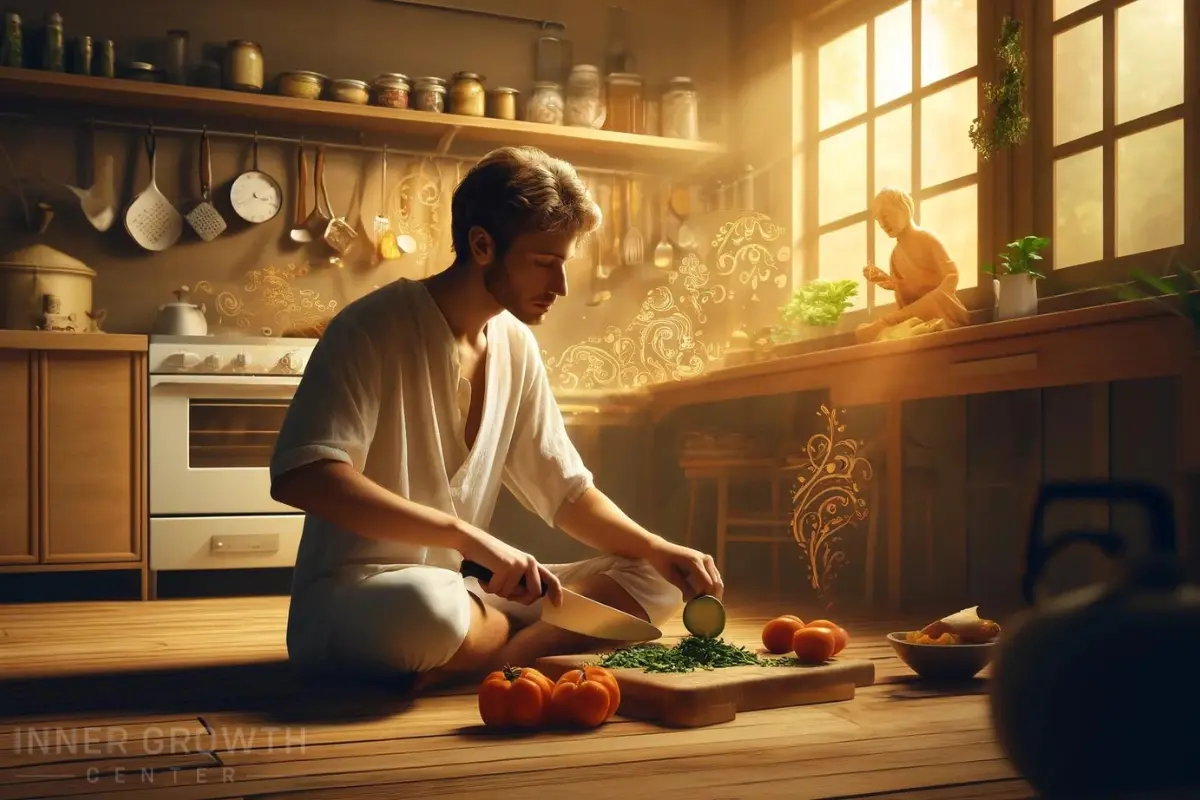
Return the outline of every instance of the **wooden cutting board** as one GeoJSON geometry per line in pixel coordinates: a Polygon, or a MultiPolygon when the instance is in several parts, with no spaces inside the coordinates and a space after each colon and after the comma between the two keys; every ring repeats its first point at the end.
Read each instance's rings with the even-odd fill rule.
{"type": "MultiPolygon", "coordinates": [[[[873,661],[858,659],[836,659],[826,664],[817,666],[747,666],[695,671],[690,673],[647,673],[639,669],[614,669],[623,695],[618,713],[627,717],[649,721],[668,727],[692,728],[727,722],[735,718],[736,712],[848,700],[855,696],[856,687],[872,685],[876,676],[873,661]]],[[[554,681],[569,670],[600,660],[596,654],[543,657],[536,662],[536,667],[554,681]]]]}

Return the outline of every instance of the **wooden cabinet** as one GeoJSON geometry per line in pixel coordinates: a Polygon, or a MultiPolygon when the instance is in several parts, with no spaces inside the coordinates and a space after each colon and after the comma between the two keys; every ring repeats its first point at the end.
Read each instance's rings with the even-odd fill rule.
{"type": "Polygon", "coordinates": [[[91,569],[141,569],[145,575],[146,493],[146,337],[103,334],[62,334],[0,330],[0,438],[7,456],[0,464],[0,500],[7,513],[0,516],[0,572],[91,569]]]}

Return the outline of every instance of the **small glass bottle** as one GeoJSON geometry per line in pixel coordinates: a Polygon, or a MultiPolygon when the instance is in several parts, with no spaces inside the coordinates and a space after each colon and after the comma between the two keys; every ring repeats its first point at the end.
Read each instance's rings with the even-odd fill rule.
{"type": "Polygon", "coordinates": [[[71,63],[72,74],[85,75],[90,75],[92,70],[93,54],[93,42],[91,36],[82,36],[75,39],[71,63]]]}
{"type": "Polygon", "coordinates": [[[497,87],[488,92],[487,115],[492,118],[506,120],[516,120],[518,99],[519,92],[515,89],[507,87],[497,87]]]}
{"type": "Polygon", "coordinates": [[[115,45],[112,40],[104,40],[99,43],[96,56],[96,68],[93,74],[103,77],[112,78],[116,78],[116,68],[115,45]]]}
{"type": "Polygon", "coordinates": [[[662,102],[662,136],[690,140],[699,140],[698,119],[698,98],[691,79],[686,77],[678,77],[670,80],[667,90],[664,94],[662,102]]]}
{"type": "Polygon", "coordinates": [[[42,66],[44,70],[60,72],[65,71],[65,63],[63,19],[60,13],[52,12],[47,15],[46,20],[42,66]]]}

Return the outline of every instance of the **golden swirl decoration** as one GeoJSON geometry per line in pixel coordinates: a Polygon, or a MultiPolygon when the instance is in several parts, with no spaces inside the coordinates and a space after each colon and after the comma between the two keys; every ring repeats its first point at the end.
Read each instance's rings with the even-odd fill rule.
{"type": "Polygon", "coordinates": [[[438,251],[443,235],[443,203],[449,211],[448,193],[444,188],[441,165],[432,159],[421,159],[418,171],[406,173],[389,191],[386,206],[393,230],[411,235],[416,243],[416,250],[410,257],[420,261],[428,274],[432,261],[443,256],[438,251]],[[434,172],[432,178],[426,171],[426,163],[432,165],[434,172]]]}
{"type": "Polygon", "coordinates": [[[603,333],[567,348],[560,356],[550,357],[543,351],[548,372],[564,389],[634,388],[665,381],[694,377],[702,373],[708,361],[719,356],[715,348],[697,341],[703,334],[694,330],[691,318],[675,306],[674,298],[667,287],[657,287],[649,292],[633,322],[623,330],[615,326],[608,326],[603,333]]]}
{"type": "Polygon", "coordinates": [[[259,324],[259,332],[265,335],[280,335],[286,331],[319,325],[335,313],[338,305],[336,300],[322,300],[318,291],[297,287],[293,284],[309,274],[308,266],[289,264],[285,267],[270,266],[249,271],[241,288],[216,288],[211,281],[200,281],[195,291],[213,296],[219,325],[231,325],[241,328],[250,328],[256,319],[259,324]]]}
{"type": "Polygon", "coordinates": [[[866,500],[861,497],[859,480],[871,480],[873,472],[870,462],[857,454],[862,442],[839,436],[845,432],[845,426],[839,422],[837,412],[822,405],[817,415],[826,420],[826,430],[811,437],[805,446],[805,463],[789,468],[800,471],[793,495],[792,533],[804,556],[811,586],[820,598],[828,600],[840,567],[846,562],[846,554],[840,545],[842,532],[848,525],[867,519],[869,512],[866,500]]]}
{"type": "Polygon", "coordinates": [[[736,281],[754,291],[764,284],[770,284],[779,289],[786,287],[788,276],[779,269],[779,263],[790,261],[791,250],[786,244],[775,246],[775,242],[785,234],[785,229],[772,221],[767,215],[756,212],[752,212],[727,222],[720,227],[711,243],[716,253],[717,275],[724,277],[736,275],[736,281]]]}
{"type": "Polygon", "coordinates": [[[720,225],[712,239],[708,258],[715,259],[716,269],[711,268],[703,253],[688,252],[663,276],[665,283],[648,291],[632,321],[623,328],[611,324],[601,332],[569,346],[556,356],[543,355],[552,380],[565,389],[627,389],[702,375],[713,361],[721,358],[734,329],[762,307],[774,317],[777,304],[768,297],[758,297],[760,287],[783,293],[791,275],[781,267],[791,259],[790,247],[777,241],[785,236],[785,229],[760,212],[740,212],[739,216],[720,225]],[[732,305],[738,286],[750,289],[738,307],[732,305]]]}

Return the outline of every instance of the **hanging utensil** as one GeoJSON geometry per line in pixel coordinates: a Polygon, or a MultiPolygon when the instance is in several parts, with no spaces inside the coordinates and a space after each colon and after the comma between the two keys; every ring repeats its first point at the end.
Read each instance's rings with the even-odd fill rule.
{"type": "Polygon", "coordinates": [[[182,234],[183,218],[162,193],[156,184],[156,138],[152,125],[145,138],[150,170],[150,178],[146,187],[134,198],[125,215],[125,227],[130,236],[142,247],[151,251],[162,251],[176,243],[182,234]]]}
{"type": "Polygon", "coordinates": [[[673,248],[667,237],[666,226],[668,195],[668,186],[663,184],[660,188],[660,195],[658,207],[658,229],[660,239],[654,250],[653,258],[655,267],[659,269],[668,269],[672,266],[674,259],[673,248]]]}
{"type": "Polygon", "coordinates": [[[640,206],[635,206],[635,179],[631,176],[627,176],[625,180],[625,202],[626,228],[624,240],[624,263],[629,267],[635,267],[641,265],[644,259],[644,246],[642,234],[638,227],[637,211],[640,206]]]}
{"type": "Polygon", "coordinates": [[[307,226],[307,219],[305,214],[306,200],[306,189],[308,181],[307,166],[303,138],[298,149],[298,178],[297,197],[295,207],[293,225],[289,235],[292,240],[299,243],[311,242],[313,238],[311,233],[307,226]]]}
{"type": "Polygon", "coordinates": [[[305,226],[314,238],[323,238],[328,230],[330,221],[333,215],[325,183],[325,150],[323,145],[317,147],[316,163],[314,185],[314,207],[305,222],[305,226]],[[324,202],[324,209],[322,205],[322,198],[324,202]]]}
{"type": "MultiPolygon", "coordinates": [[[[593,233],[595,253],[592,268],[590,272],[590,298],[585,304],[590,307],[596,307],[611,299],[611,291],[608,287],[608,276],[611,270],[603,265],[602,241],[603,237],[603,227],[593,233]]],[[[609,198],[610,212],[606,218],[607,223],[615,228],[613,213],[615,200],[613,196],[614,192],[609,192],[609,198]]]]}
{"type": "MultiPolygon", "coordinates": [[[[357,231],[341,216],[334,216],[329,220],[323,235],[325,242],[339,254],[343,256],[357,238],[357,231]]],[[[320,177],[323,173],[323,160],[319,154],[318,179],[321,195],[324,199],[327,208],[333,213],[324,181],[320,177]]]]}
{"type": "Polygon", "coordinates": [[[110,229],[116,217],[114,178],[114,157],[110,154],[104,154],[98,173],[96,167],[97,157],[94,125],[92,127],[89,141],[91,153],[88,163],[90,175],[89,188],[85,189],[68,184],[67,188],[79,198],[84,216],[97,231],[104,232],[110,229]]]}
{"type": "Polygon", "coordinates": [[[201,187],[201,202],[186,215],[187,221],[200,238],[205,241],[212,241],[226,229],[226,223],[211,201],[211,156],[206,126],[202,131],[200,145],[200,163],[199,167],[201,187]]]}
{"type": "Polygon", "coordinates": [[[273,219],[281,210],[283,194],[278,182],[271,176],[261,171],[259,165],[259,141],[257,131],[253,138],[252,150],[253,168],[240,174],[230,188],[230,200],[235,213],[244,220],[251,223],[259,224],[273,219]]]}
{"type": "Polygon", "coordinates": [[[391,226],[390,217],[387,206],[387,146],[385,143],[381,157],[380,206],[373,220],[373,238],[376,244],[376,261],[398,259],[402,254],[397,243],[397,237],[391,226]]]}

